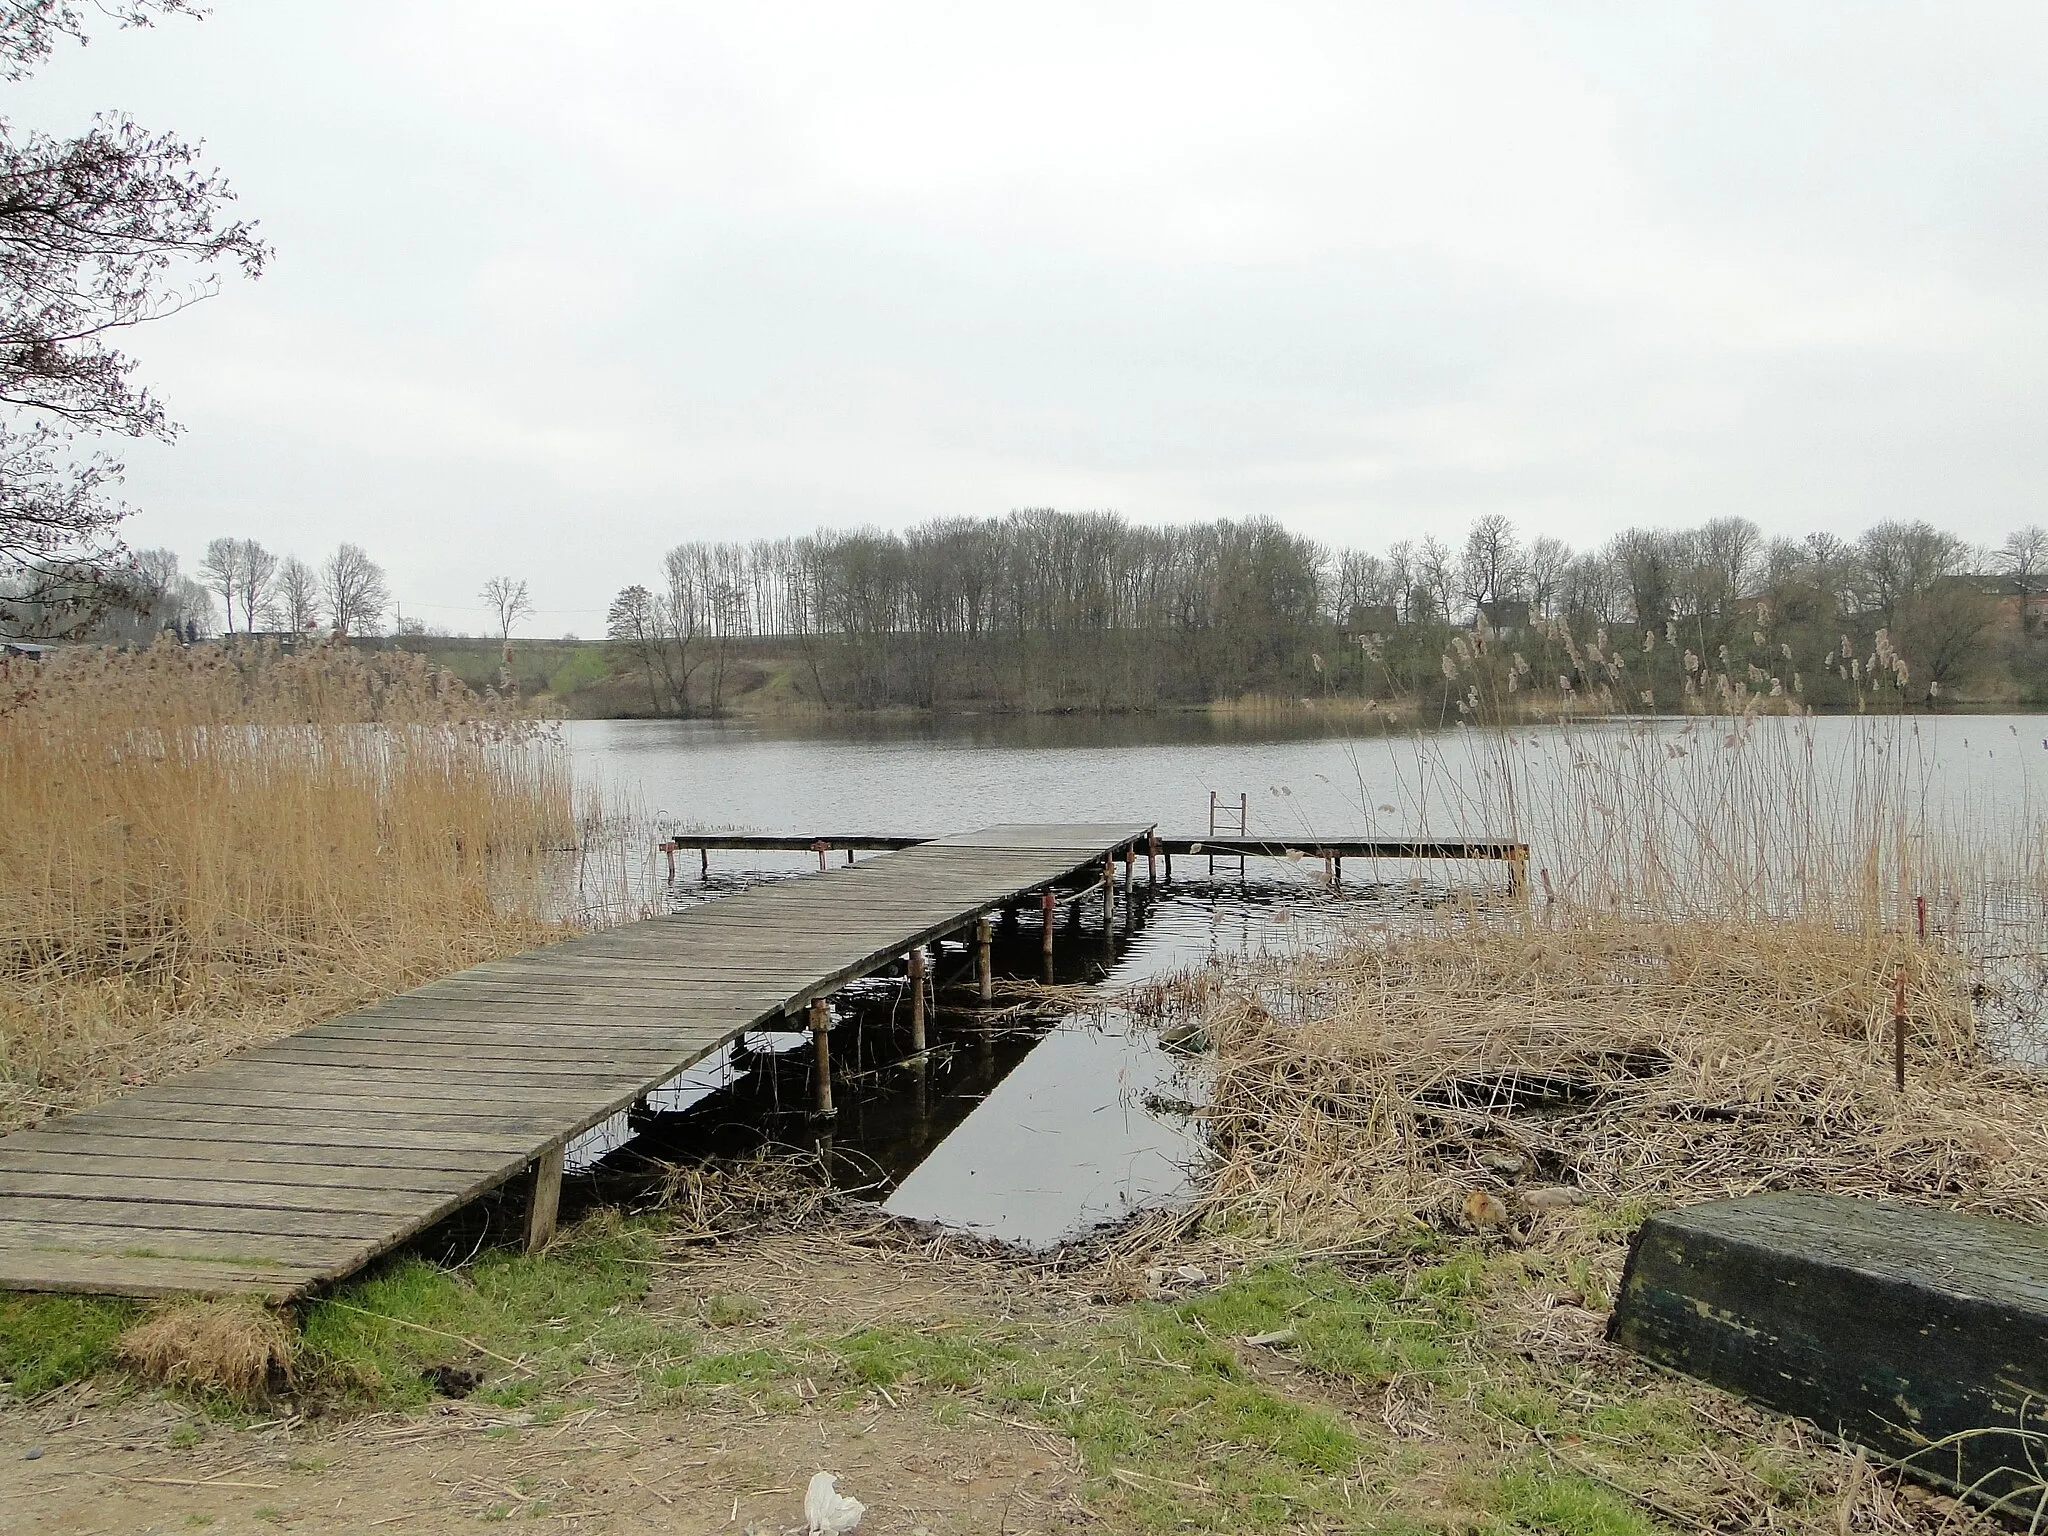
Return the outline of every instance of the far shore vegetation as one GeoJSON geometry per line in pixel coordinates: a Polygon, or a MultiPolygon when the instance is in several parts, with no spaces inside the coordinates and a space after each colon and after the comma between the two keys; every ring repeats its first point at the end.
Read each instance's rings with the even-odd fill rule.
{"type": "Polygon", "coordinates": [[[458,634],[405,617],[377,563],[346,543],[316,565],[243,539],[214,539],[193,577],[170,550],[144,550],[107,587],[115,595],[65,632],[78,641],[142,646],[166,630],[183,640],[263,638],[290,647],[324,638],[424,654],[478,692],[507,693],[566,717],[798,717],[846,714],[1219,712],[1329,716],[1398,727],[1446,722],[1463,696],[1444,659],[1460,642],[1493,648],[1516,673],[1509,717],[1529,721],[1571,712],[1692,713],[1728,706],[1702,692],[1726,677],[1737,707],[1777,712],[2048,708],[2048,531],[2030,526],[1983,550],[1923,522],[1879,523],[1852,542],[1827,534],[1772,539],[1738,516],[1683,530],[1631,529],[1591,552],[1521,533],[1499,515],[1478,519],[1457,550],[1429,535],[1375,551],[1329,548],[1267,520],[1152,528],[1109,514],[1030,510],[997,519],[948,519],[897,532],[827,530],[805,538],[676,545],[658,572],[619,591],[602,634],[535,639],[529,582],[497,576],[478,594],[484,634],[458,634]]]}

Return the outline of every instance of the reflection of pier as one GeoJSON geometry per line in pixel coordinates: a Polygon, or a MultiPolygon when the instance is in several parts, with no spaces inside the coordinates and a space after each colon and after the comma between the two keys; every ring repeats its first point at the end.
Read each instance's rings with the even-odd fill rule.
{"type": "Polygon", "coordinates": [[[282,1301],[349,1273],[484,1193],[524,1173],[530,1178],[528,1242],[552,1236],[566,1144],[751,1029],[810,1029],[817,1049],[816,1108],[830,1113],[832,994],[845,984],[902,963],[920,977],[926,944],[964,936],[982,998],[989,997],[991,914],[1038,911],[1048,952],[1060,904],[1101,889],[1103,926],[1115,922],[1118,866],[1128,896],[1137,852],[1152,850],[1147,826],[1007,826],[905,846],[878,857],[490,963],[0,1141],[0,1288],[144,1295],[241,1292],[282,1301]]]}

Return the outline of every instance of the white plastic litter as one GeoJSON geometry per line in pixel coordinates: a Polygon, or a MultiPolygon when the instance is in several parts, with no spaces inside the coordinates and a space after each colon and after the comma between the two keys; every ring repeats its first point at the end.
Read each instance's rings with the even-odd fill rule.
{"type": "Polygon", "coordinates": [[[836,1490],[836,1476],[820,1470],[811,1480],[806,1494],[804,1510],[808,1526],[808,1536],[841,1536],[859,1526],[865,1507],[857,1500],[839,1494],[836,1490]]]}

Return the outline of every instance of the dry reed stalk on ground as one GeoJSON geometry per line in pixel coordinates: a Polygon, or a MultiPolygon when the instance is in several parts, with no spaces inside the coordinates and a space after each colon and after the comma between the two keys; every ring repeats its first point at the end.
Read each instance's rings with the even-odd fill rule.
{"type": "Polygon", "coordinates": [[[15,1127],[375,998],[560,934],[550,901],[577,835],[566,757],[558,742],[505,701],[475,695],[421,657],[322,646],[300,653],[161,644],[146,652],[81,651],[0,664],[0,1131],[15,1127]]]}
{"type": "Polygon", "coordinates": [[[254,1303],[232,1301],[190,1301],[166,1305],[126,1331],[116,1345],[122,1361],[149,1382],[250,1402],[290,1382],[297,1341],[296,1331],[275,1314],[254,1303]]]}
{"type": "Polygon", "coordinates": [[[1361,943],[1216,994],[1207,1023],[1220,1057],[1210,1124],[1218,1165],[1206,1197],[1213,1207],[1253,1216],[1278,1238],[1312,1244],[1385,1233],[1414,1220],[1463,1226],[1469,1196],[1491,1192],[1512,1213],[1567,1196],[1531,1197],[1531,1186],[1565,1186],[1599,1199],[1656,1205],[1771,1189],[1814,1189],[1946,1204],[2037,1221],[2048,1220],[2048,1078],[1986,1059],[1973,1036],[1969,971],[1960,960],[1878,930],[1845,931],[1818,923],[1661,923],[1611,916],[1543,924],[1504,920],[1361,943]],[[1912,1025],[1906,1093],[1891,1082],[1892,990],[1903,968],[1912,1025]]]}

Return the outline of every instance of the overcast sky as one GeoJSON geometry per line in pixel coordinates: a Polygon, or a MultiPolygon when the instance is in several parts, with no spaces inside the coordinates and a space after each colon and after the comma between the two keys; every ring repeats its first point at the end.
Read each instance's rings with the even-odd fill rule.
{"type": "Polygon", "coordinates": [[[408,617],[474,630],[486,576],[529,579],[540,633],[596,633],[615,589],[654,576],[667,545],[1047,505],[1161,522],[1268,514],[1328,542],[1375,547],[1495,512],[1585,546],[1630,523],[1681,524],[1741,512],[1775,534],[1923,516],[1984,542],[2048,513],[2048,5],[1975,3],[1239,5],[836,5],[215,0],[212,19],[96,38],[0,96],[14,121],[70,132],[103,107],[203,140],[278,253],[270,274],[134,336],[144,375],[189,430],[175,448],[129,447],[130,543],[197,553],[219,533],[314,557],[350,538],[387,566],[408,617]]]}

